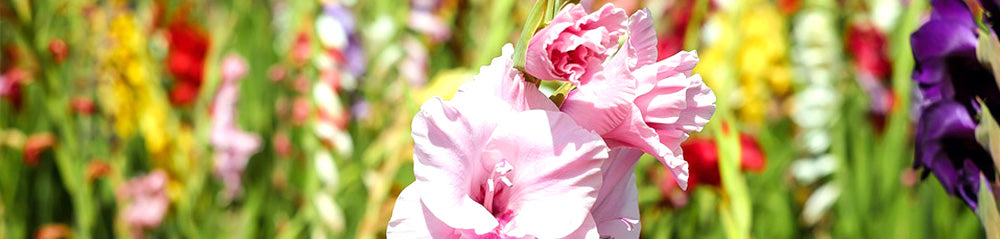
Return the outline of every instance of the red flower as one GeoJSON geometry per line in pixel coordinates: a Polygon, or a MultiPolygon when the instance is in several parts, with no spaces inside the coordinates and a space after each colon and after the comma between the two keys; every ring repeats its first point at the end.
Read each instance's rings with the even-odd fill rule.
{"type": "Polygon", "coordinates": [[[871,23],[856,23],[851,25],[847,32],[848,40],[848,48],[853,54],[855,67],[860,72],[879,79],[887,79],[891,73],[891,66],[886,51],[886,36],[871,23]]]}
{"type": "MultiPolygon", "coordinates": [[[[684,158],[689,164],[690,170],[689,187],[689,191],[700,185],[704,185],[721,186],[721,180],[719,170],[719,158],[717,145],[714,139],[706,138],[693,138],[686,141],[682,146],[684,158]]],[[[741,161],[740,166],[742,171],[759,172],[764,170],[766,166],[766,158],[755,138],[747,134],[740,134],[741,152],[741,161]]],[[[670,190],[666,190],[665,195],[669,195],[670,190]]],[[[663,177],[672,177],[669,173],[663,177]]]]}
{"type": "Polygon", "coordinates": [[[78,114],[85,115],[89,115],[93,113],[95,108],[93,101],[87,97],[76,97],[70,100],[70,107],[73,112],[78,114]]]}
{"type": "Polygon", "coordinates": [[[21,87],[28,78],[30,76],[29,73],[19,68],[13,68],[0,76],[0,98],[9,101],[15,108],[20,109],[22,100],[22,92],[21,87]]]}
{"type": "Polygon", "coordinates": [[[51,40],[49,44],[48,49],[57,63],[63,63],[68,54],[68,47],[64,41],[58,38],[56,38],[51,40]]]}
{"type": "Polygon", "coordinates": [[[801,6],[803,1],[799,0],[778,0],[778,7],[781,13],[788,15],[792,15],[792,14],[796,13],[801,6]]]}
{"type": "Polygon", "coordinates": [[[668,29],[661,34],[658,38],[659,40],[657,46],[659,60],[665,59],[673,55],[682,50],[685,39],[687,27],[691,19],[692,12],[694,9],[696,1],[690,0],[676,1],[671,7],[667,9],[666,14],[664,14],[665,18],[669,18],[668,23],[669,21],[668,29]]]}
{"type": "Polygon", "coordinates": [[[309,35],[303,31],[298,34],[292,50],[292,61],[298,65],[302,65],[309,59],[311,52],[311,48],[309,35]]]}
{"type": "Polygon", "coordinates": [[[204,66],[210,43],[210,39],[205,33],[182,21],[177,21],[170,24],[168,31],[169,52],[167,58],[167,65],[169,73],[175,77],[177,83],[170,92],[171,102],[175,105],[185,105],[194,101],[202,84],[204,73],[204,66]]]}

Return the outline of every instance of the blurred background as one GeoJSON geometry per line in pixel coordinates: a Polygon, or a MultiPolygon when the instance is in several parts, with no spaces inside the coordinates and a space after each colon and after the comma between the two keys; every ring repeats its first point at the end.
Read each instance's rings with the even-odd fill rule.
{"type": "MultiPolygon", "coordinates": [[[[410,122],[422,102],[433,96],[447,97],[499,53],[503,44],[516,42],[533,0],[253,0],[231,1],[162,0],[1,0],[0,15],[0,238],[382,238],[397,194],[413,180],[410,122]]],[[[983,238],[985,233],[974,212],[959,199],[948,195],[934,177],[912,169],[916,98],[909,35],[929,16],[928,0],[613,0],[630,13],[648,7],[657,23],[659,57],[666,58],[682,50],[697,50],[701,60],[696,69],[719,96],[718,110],[709,128],[684,143],[685,158],[691,163],[691,190],[681,191],[655,159],[645,156],[636,168],[644,238],[723,238],[737,230],[752,238],[983,238]],[[729,133],[739,133],[741,163],[720,168],[716,138],[729,133]]],[[[550,93],[558,84],[544,83],[541,89],[550,93]]],[[[607,1],[583,1],[596,8],[607,1]]]]}

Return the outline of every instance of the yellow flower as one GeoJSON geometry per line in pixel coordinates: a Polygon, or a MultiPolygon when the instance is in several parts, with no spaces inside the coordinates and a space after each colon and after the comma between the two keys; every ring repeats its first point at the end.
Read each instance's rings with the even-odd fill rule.
{"type": "Polygon", "coordinates": [[[720,99],[730,103],[741,119],[751,125],[761,125],[766,118],[767,108],[778,98],[788,94],[791,77],[787,52],[788,39],[785,19],[774,5],[768,2],[746,2],[740,7],[724,9],[710,16],[705,28],[710,39],[705,39],[707,44],[700,53],[701,61],[695,71],[705,77],[707,84],[715,90],[718,95],[724,95],[720,99]]]}
{"type": "Polygon", "coordinates": [[[144,137],[147,150],[156,158],[162,159],[168,157],[167,152],[171,143],[171,139],[167,132],[177,124],[169,124],[169,106],[164,93],[153,76],[150,57],[147,52],[147,40],[137,24],[137,20],[131,14],[122,14],[112,19],[107,40],[111,43],[107,48],[106,54],[100,57],[102,63],[101,86],[99,90],[105,97],[101,97],[102,103],[112,117],[116,133],[123,137],[131,137],[137,130],[144,137]]]}
{"type": "Polygon", "coordinates": [[[429,99],[436,96],[446,100],[450,99],[457,91],[460,86],[466,82],[472,80],[473,76],[469,71],[462,69],[455,69],[439,72],[433,79],[431,84],[426,88],[420,91],[415,96],[414,101],[420,104],[429,99]]]}

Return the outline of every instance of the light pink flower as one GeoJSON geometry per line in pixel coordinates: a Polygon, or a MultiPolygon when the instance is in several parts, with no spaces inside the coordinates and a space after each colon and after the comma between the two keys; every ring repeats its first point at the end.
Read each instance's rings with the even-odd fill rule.
{"type": "Polygon", "coordinates": [[[237,55],[228,55],[223,61],[221,69],[221,75],[223,80],[227,82],[230,81],[234,81],[245,76],[248,71],[248,67],[246,61],[241,57],[237,55]]]}
{"type": "Polygon", "coordinates": [[[538,79],[568,81],[576,84],[580,84],[601,69],[601,65],[610,55],[619,43],[619,38],[625,34],[627,16],[624,11],[609,4],[605,5],[595,12],[588,14],[581,5],[571,4],[564,8],[552,21],[549,25],[537,32],[530,41],[527,49],[525,71],[538,79]]]}
{"type": "Polygon", "coordinates": [[[418,39],[407,37],[402,42],[403,49],[406,54],[406,56],[399,65],[399,71],[411,86],[422,87],[426,83],[428,72],[428,57],[427,48],[418,39]]]}
{"type": "Polygon", "coordinates": [[[128,225],[135,238],[142,238],[142,230],[150,228],[154,228],[160,225],[169,207],[169,200],[166,194],[167,180],[167,174],[161,170],[155,170],[147,175],[129,180],[126,184],[119,188],[116,194],[120,197],[128,198],[130,202],[123,212],[124,219],[128,225]]]}
{"type": "Polygon", "coordinates": [[[512,48],[509,44],[503,47],[503,55],[493,60],[491,65],[483,68],[473,81],[463,85],[450,102],[435,98],[425,102],[413,122],[415,182],[404,189],[397,200],[387,232],[387,238],[533,238],[596,237],[595,223],[589,212],[597,196],[601,181],[600,165],[608,156],[608,149],[598,135],[581,128],[535,88],[525,83],[520,73],[512,68],[512,48]]]}
{"type": "Polygon", "coordinates": [[[228,197],[234,197],[238,193],[241,182],[241,176],[251,156],[259,150],[261,142],[260,136],[245,132],[238,127],[236,120],[236,104],[238,99],[239,89],[238,83],[240,72],[246,72],[246,66],[242,59],[232,62],[233,58],[228,58],[223,66],[224,79],[213,103],[212,116],[211,143],[215,149],[214,172],[224,183],[228,197]]]}
{"type": "Polygon", "coordinates": [[[692,75],[691,71],[698,61],[696,52],[682,52],[657,63],[656,36],[648,11],[639,11],[630,18],[628,27],[629,39],[614,57],[598,72],[589,79],[582,80],[575,90],[570,93],[561,108],[582,126],[595,131],[605,139],[610,147],[627,147],[636,148],[656,157],[669,168],[682,188],[686,188],[688,176],[688,165],[681,152],[680,143],[693,132],[701,130],[714,112],[715,95],[702,81],[700,75],[692,75]]]}

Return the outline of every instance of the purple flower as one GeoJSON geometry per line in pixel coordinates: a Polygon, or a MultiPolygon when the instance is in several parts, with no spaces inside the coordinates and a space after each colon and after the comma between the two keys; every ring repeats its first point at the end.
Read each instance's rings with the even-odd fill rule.
{"type": "Polygon", "coordinates": [[[317,23],[319,38],[330,47],[340,51],[343,56],[344,64],[349,71],[354,77],[358,77],[363,74],[366,67],[366,64],[363,50],[361,46],[361,39],[357,33],[357,28],[355,17],[351,10],[338,3],[328,3],[323,6],[323,13],[317,23]]]}
{"type": "Polygon", "coordinates": [[[975,210],[977,206],[978,176],[981,172],[992,178],[994,169],[991,158],[975,139],[976,115],[980,112],[976,99],[982,99],[989,108],[1000,109],[1000,93],[991,73],[977,59],[977,26],[970,10],[962,0],[933,0],[930,20],[911,35],[911,43],[916,64],[912,77],[917,83],[923,98],[920,104],[922,112],[917,125],[916,147],[914,167],[925,169],[924,174],[933,173],[949,193],[959,196],[975,210]]]}

